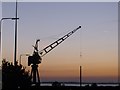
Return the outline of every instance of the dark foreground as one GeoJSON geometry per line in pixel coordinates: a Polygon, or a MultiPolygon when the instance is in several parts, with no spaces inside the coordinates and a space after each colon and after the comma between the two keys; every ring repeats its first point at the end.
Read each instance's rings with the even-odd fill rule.
{"type": "Polygon", "coordinates": [[[2,63],[2,89],[0,90],[120,90],[120,85],[120,84],[118,84],[119,86],[98,86],[98,84],[94,83],[90,84],[92,85],[90,87],[88,83],[86,86],[79,87],[81,86],[66,86],[64,85],[66,84],[62,83],[56,81],[51,83],[51,86],[40,86],[40,83],[36,83],[32,84],[31,80],[32,78],[29,73],[30,72],[26,72],[26,71],[22,65],[20,65],[16,64],[15,67],[12,63],[5,61],[7,60],[3,60],[2,63]],[[34,85],[36,86],[33,86],[34,85]]]}
{"type": "Polygon", "coordinates": [[[83,87],[71,86],[57,86],[59,87],[55,86],[57,87],[49,86],[41,86],[39,87],[34,86],[27,88],[23,88],[19,89],[21,88],[17,89],[12,89],[14,88],[10,89],[1,89],[4,90],[28,90],[26,89],[31,90],[120,90],[120,86],[114,86],[116,87],[110,86],[105,86],[107,87],[103,86],[95,87],[89,87],[91,86],[87,87],[88,86],[83,87]]]}

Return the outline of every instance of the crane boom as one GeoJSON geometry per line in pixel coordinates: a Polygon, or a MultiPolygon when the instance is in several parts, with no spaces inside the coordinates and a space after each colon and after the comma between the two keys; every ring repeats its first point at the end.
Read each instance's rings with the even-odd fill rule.
{"type": "Polygon", "coordinates": [[[82,27],[80,25],[79,27],[73,30],[67,34],[62,37],[51,44],[47,46],[43,49],[40,51],[39,52],[42,58],[44,55],[45,55],[57,46],[70,36],[79,29],[82,27]]]}

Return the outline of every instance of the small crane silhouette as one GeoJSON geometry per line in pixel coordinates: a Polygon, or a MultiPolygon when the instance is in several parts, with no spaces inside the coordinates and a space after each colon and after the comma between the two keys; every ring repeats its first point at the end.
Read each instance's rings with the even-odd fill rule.
{"type": "Polygon", "coordinates": [[[30,66],[30,64],[32,68],[31,73],[31,77],[33,77],[33,84],[38,85],[40,85],[40,79],[38,71],[38,64],[40,64],[42,60],[42,58],[40,57],[42,57],[52,50],[66,39],[74,33],[79,29],[82,27],[80,26],[78,27],[67,34],[57,40],[51,44],[47,46],[43,49],[40,51],[38,49],[38,43],[40,40],[41,39],[37,39],[35,45],[34,47],[33,45],[34,49],[33,55],[28,57],[28,66],[30,66]],[[38,82],[35,81],[38,79],[38,82]]]}

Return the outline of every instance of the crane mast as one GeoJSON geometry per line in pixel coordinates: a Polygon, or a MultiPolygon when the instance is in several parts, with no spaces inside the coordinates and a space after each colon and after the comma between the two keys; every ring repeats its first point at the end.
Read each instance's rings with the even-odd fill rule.
{"type": "Polygon", "coordinates": [[[56,47],[65,40],[79,29],[82,27],[80,26],[78,27],[67,34],[62,37],[51,44],[47,46],[43,49],[40,51],[38,49],[38,42],[41,40],[37,39],[35,45],[34,47],[33,45],[34,49],[33,55],[28,57],[28,66],[32,65],[31,66],[32,68],[31,71],[31,77],[33,80],[33,84],[38,85],[40,85],[40,79],[38,69],[38,64],[40,64],[42,60],[41,56],[42,58],[44,56],[56,47]],[[37,81],[38,78],[38,83],[37,81]]]}

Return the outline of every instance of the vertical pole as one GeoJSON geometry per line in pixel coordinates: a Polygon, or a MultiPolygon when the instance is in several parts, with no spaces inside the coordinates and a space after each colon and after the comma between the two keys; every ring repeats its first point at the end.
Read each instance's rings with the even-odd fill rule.
{"type": "Polygon", "coordinates": [[[36,69],[37,69],[36,65],[33,64],[32,69],[33,67],[33,83],[36,84],[36,69]]]}
{"type": "MultiPolygon", "coordinates": [[[[14,55],[14,65],[16,65],[16,61],[17,51],[17,20],[16,18],[15,23],[15,42],[14,55]]],[[[17,19],[17,17],[17,0],[16,1],[16,13],[15,13],[17,19]]]]}
{"type": "Polygon", "coordinates": [[[82,66],[80,66],[80,88],[82,85],[82,66]]]}
{"type": "Polygon", "coordinates": [[[38,84],[40,87],[40,79],[38,69],[38,64],[37,67],[37,72],[38,84]]]}
{"type": "Polygon", "coordinates": [[[118,83],[120,87],[120,0],[118,3],[118,83]]]}
{"type": "MultiPolygon", "coordinates": [[[[1,23],[2,25],[2,18],[0,21],[0,58],[2,61],[2,42],[1,44],[2,40],[2,32],[1,29],[2,31],[1,25],[2,27],[1,23]]],[[[0,67],[2,64],[3,63],[0,63],[0,67]]]]}

